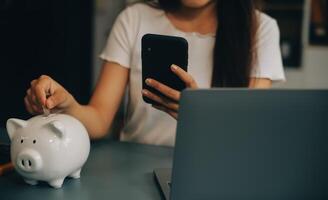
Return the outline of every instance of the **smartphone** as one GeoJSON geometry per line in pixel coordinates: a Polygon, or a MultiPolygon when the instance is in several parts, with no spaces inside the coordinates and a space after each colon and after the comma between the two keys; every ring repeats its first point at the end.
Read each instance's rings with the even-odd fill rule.
{"type": "MultiPolygon", "coordinates": [[[[163,96],[161,93],[146,84],[145,81],[148,77],[156,80],[176,90],[181,91],[186,88],[186,84],[175,74],[171,70],[171,65],[173,64],[177,65],[183,69],[183,70],[187,71],[188,61],[188,44],[187,40],[181,37],[168,36],[162,35],[151,34],[147,34],[142,37],[142,83],[143,89],[146,89],[155,94],[159,96],[163,96]]],[[[146,103],[157,105],[157,103],[146,97],[142,97],[146,103]]]]}

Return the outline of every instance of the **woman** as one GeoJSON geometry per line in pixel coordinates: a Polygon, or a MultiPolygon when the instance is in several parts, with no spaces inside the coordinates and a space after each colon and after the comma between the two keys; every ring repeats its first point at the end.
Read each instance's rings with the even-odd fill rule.
{"type": "Polygon", "coordinates": [[[147,79],[147,84],[162,92],[167,98],[161,98],[147,91],[142,91],[141,72],[141,39],[143,35],[150,33],[185,37],[189,44],[189,60],[188,73],[173,64],[172,71],[186,83],[189,88],[232,87],[271,88],[271,82],[285,80],[279,46],[279,31],[275,20],[255,10],[254,2],[250,0],[161,0],[157,3],[138,3],[129,7],[119,15],[114,25],[106,46],[100,57],[104,60],[101,75],[93,95],[88,105],[81,105],[58,83],[47,76],[43,76],[33,81],[25,99],[26,109],[33,114],[42,113],[42,106],[52,110],[59,109],[77,118],[86,126],[91,138],[101,138],[105,136],[118,109],[126,88],[128,87],[128,98],[125,125],[120,136],[121,140],[160,145],[174,145],[176,122],[178,115],[180,92],[171,89],[155,80],[147,79]],[[143,102],[142,94],[158,102],[161,106],[152,107],[143,102]],[[47,98],[47,92],[52,95],[47,98]]]}

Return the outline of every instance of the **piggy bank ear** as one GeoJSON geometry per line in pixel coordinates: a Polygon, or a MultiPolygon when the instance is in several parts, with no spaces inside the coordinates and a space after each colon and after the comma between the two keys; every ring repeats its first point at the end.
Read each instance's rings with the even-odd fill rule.
{"type": "Polygon", "coordinates": [[[7,120],[6,126],[7,130],[10,140],[12,140],[14,136],[14,135],[18,128],[19,129],[25,127],[27,124],[27,122],[23,120],[17,119],[12,119],[14,118],[7,120]]]}
{"type": "Polygon", "coordinates": [[[48,124],[50,127],[59,138],[64,139],[66,136],[66,131],[64,125],[59,121],[53,121],[48,124]]]}

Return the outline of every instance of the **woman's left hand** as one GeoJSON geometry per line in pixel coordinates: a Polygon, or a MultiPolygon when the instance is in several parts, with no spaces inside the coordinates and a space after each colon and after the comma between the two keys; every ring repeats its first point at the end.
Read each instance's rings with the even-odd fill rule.
{"type": "MultiPolygon", "coordinates": [[[[143,90],[142,92],[143,96],[147,97],[153,100],[159,104],[160,105],[153,105],[153,107],[157,109],[167,113],[177,120],[178,117],[179,103],[181,95],[181,92],[171,88],[153,79],[148,78],[150,79],[146,79],[146,84],[151,87],[155,89],[164,95],[166,97],[161,97],[147,90],[143,90]]],[[[183,82],[185,82],[187,88],[197,89],[198,88],[197,84],[192,76],[185,71],[179,67],[175,65],[172,65],[171,68],[172,72],[176,74],[183,82]]]]}

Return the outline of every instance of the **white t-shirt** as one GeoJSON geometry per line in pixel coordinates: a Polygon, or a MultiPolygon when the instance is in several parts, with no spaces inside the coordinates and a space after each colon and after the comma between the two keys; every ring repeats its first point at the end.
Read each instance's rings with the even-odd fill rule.
{"type": "MultiPolygon", "coordinates": [[[[147,33],[178,36],[183,37],[188,41],[189,47],[189,62],[188,71],[194,78],[200,88],[211,88],[211,81],[213,64],[212,60],[215,41],[215,35],[202,35],[198,33],[189,33],[183,32],[174,27],[165,14],[163,10],[153,8],[145,4],[139,3],[128,7],[119,15],[113,27],[105,48],[100,56],[104,60],[117,63],[125,67],[130,69],[129,82],[128,99],[125,116],[125,125],[119,138],[123,141],[131,141],[140,143],[173,146],[175,142],[176,120],[167,114],[153,108],[144,102],[141,95],[142,85],[141,42],[141,38],[147,33]]],[[[285,80],[279,43],[279,30],[276,21],[263,13],[259,13],[260,21],[258,44],[258,59],[257,66],[255,66],[251,77],[267,78],[273,81],[280,81],[285,80]]]]}

